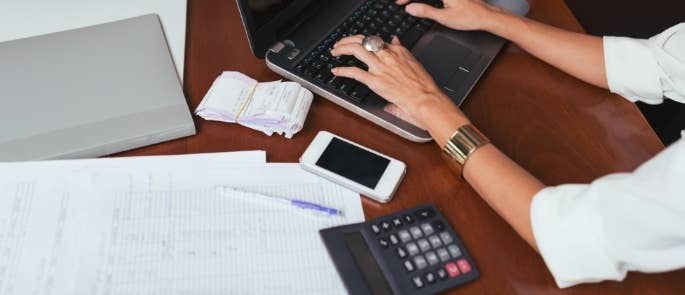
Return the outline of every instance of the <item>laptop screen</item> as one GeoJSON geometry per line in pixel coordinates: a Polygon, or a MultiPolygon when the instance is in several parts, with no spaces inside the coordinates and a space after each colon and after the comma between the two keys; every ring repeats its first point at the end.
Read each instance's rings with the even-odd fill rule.
{"type": "Polygon", "coordinates": [[[256,56],[263,59],[267,51],[276,41],[280,41],[278,34],[285,28],[287,28],[292,21],[297,18],[300,13],[305,10],[312,1],[324,1],[322,0],[237,0],[241,15],[250,43],[251,48],[256,56]]]}
{"type": "Polygon", "coordinates": [[[289,5],[295,0],[246,0],[246,8],[252,17],[252,21],[255,29],[258,30],[270,21],[275,17],[289,5]]]}

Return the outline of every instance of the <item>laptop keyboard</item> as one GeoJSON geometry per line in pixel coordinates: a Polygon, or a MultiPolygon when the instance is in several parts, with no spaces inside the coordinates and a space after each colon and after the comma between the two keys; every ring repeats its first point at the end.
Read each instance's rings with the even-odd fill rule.
{"type": "MultiPolygon", "coordinates": [[[[334,44],[339,40],[345,37],[358,34],[367,35],[378,35],[389,43],[393,36],[397,36],[405,47],[412,48],[415,44],[431,27],[435,23],[431,20],[417,18],[405,13],[404,7],[396,5],[393,0],[369,0],[360,7],[313,50],[295,67],[295,71],[303,77],[329,91],[347,99],[353,103],[360,104],[373,93],[364,85],[351,79],[334,76],[331,72],[332,68],[342,66],[353,66],[367,70],[366,65],[352,56],[333,57],[330,52],[334,44]]],[[[425,3],[438,7],[442,7],[442,0],[429,0],[427,1],[412,1],[425,3]]]]}

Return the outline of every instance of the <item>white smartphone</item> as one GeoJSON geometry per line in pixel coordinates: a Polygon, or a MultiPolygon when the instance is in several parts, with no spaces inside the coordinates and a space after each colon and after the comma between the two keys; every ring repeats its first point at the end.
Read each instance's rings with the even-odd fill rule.
{"type": "Polygon", "coordinates": [[[303,169],[327,179],[382,203],[388,203],[392,198],[406,172],[406,165],[400,161],[325,131],[320,131],[300,159],[300,164],[303,169]]]}

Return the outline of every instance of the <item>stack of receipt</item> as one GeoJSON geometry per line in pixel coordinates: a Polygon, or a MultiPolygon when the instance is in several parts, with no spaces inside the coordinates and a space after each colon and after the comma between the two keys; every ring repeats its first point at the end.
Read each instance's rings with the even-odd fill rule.
{"type": "Polygon", "coordinates": [[[263,132],[269,136],[276,132],[289,138],[301,130],[313,100],[313,94],[297,83],[277,81],[261,83],[241,73],[231,71],[222,73],[213,84],[196,110],[196,114],[207,120],[235,123],[263,132]]]}

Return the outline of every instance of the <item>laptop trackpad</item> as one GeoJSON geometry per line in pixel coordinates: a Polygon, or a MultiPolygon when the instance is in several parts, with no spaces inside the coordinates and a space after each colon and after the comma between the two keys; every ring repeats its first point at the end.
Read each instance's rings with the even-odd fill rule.
{"type": "Polygon", "coordinates": [[[461,85],[452,85],[455,84],[461,84],[464,80],[463,74],[459,67],[469,67],[468,62],[472,60],[474,52],[470,49],[460,44],[459,42],[439,33],[428,34],[414,47],[412,51],[416,57],[424,66],[440,87],[448,87],[452,89],[457,89],[461,85]],[[461,79],[454,79],[458,74],[461,79]]]}

